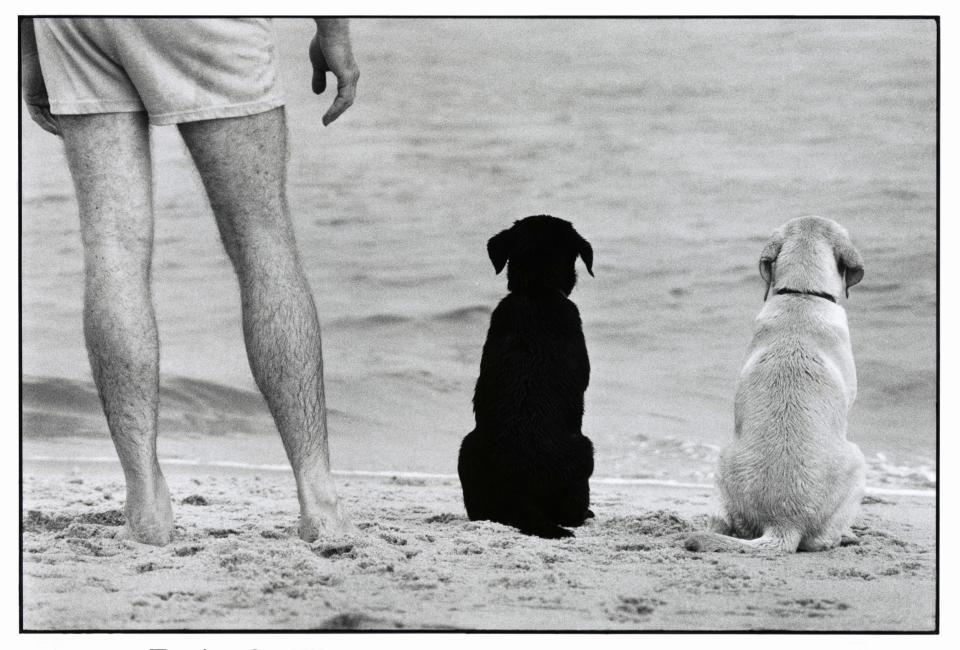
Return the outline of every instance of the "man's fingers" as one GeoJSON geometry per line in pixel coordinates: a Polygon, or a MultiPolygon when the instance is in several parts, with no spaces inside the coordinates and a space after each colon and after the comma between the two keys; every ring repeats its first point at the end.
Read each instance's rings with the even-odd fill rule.
{"type": "Polygon", "coordinates": [[[312,89],[315,94],[321,94],[326,88],[326,81],[325,74],[329,70],[329,66],[323,53],[321,42],[318,36],[314,36],[309,47],[309,58],[313,68],[312,81],[312,89]]]}
{"type": "Polygon", "coordinates": [[[44,130],[54,135],[60,136],[59,126],[56,119],[50,112],[49,108],[35,105],[28,104],[27,107],[32,120],[40,126],[44,130]]]}
{"type": "Polygon", "coordinates": [[[322,118],[322,123],[327,126],[334,121],[353,104],[355,98],[357,81],[359,77],[359,73],[353,73],[348,81],[342,81],[338,86],[338,94],[330,108],[322,118]]]}
{"type": "Polygon", "coordinates": [[[343,94],[338,94],[335,100],[322,119],[324,126],[327,126],[334,121],[353,104],[353,99],[352,92],[350,98],[343,94]]]}
{"type": "Polygon", "coordinates": [[[314,93],[318,95],[324,92],[326,88],[326,83],[325,70],[321,70],[315,67],[313,71],[312,82],[312,89],[314,93]]]}

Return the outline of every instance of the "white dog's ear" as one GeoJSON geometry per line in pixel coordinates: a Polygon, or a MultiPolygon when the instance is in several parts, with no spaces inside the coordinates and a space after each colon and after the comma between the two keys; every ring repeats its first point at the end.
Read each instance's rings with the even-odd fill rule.
{"type": "Polygon", "coordinates": [[[487,246],[488,254],[495,269],[496,274],[500,273],[506,264],[512,251],[514,240],[514,230],[510,228],[499,233],[488,240],[487,246]]]}
{"type": "Polygon", "coordinates": [[[848,239],[844,238],[844,240],[834,246],[838,261],[838,269],[845,280],[845,292],[847,297],[849,297],[849,288],[861,281],[864,275],[864,264],[862,256],[859,252],[848,239]]]}
{"type": "Polygon", "coordinates": [[[766,300],[773,282],[773,266],[779,254],[783,244],[784,239],[779,230],[773,234],[761,253],[759,264],[759,273],[766,283],[766,288],[764,298],[766,300]]]}

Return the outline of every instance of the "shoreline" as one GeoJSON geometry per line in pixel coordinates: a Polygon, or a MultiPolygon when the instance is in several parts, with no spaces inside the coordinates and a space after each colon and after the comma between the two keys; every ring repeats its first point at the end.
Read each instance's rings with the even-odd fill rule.
{"type": "MultiPolygon", "coordinates": [[[[247,463],[239,461],[201,461],[178,458],[160,458],[161,467],[189,467],[199,469],[212,469],[280,473],[293,473],[288,464],[267,464],[247,463]]],[[[395,470],[339,470],[335,469],[331,473],[337,478],[386,478],[417,479],[441,481],[459,481],[458,475],[450,474],[395,470]]],[[[644,486],[702,490],[711,490],[715,487],[710,484],[693,483],[668,479],[658,479],[615,477],[591,477],[590,485],[629,486],[644,486]]],[[[49,456],[23,456],[22,461],[30,463],[69,464],[80,464],[84,465],[107,464],[118,465],[119,461],[114,457],[81,457],[66,459],[49,456]]],[[[866,486],[865,491],[866,495],[891,496],[908,496],[935,499],[937,495],[937,488],[918,489],[914,488],[890,488],[874,486],[866,486]]]]}

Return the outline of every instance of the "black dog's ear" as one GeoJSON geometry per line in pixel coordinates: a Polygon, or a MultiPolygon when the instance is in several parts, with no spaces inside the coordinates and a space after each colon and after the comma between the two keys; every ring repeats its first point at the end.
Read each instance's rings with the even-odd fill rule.
{"type": "Polygon", "coordinates": [[[578,235],[579,243],[578,252],[584,263],[589,273],[593,278],[594,275],[592,270],[593,260],[593,251],[591,245],[583,237],[578,235]]]}
{"type": "Polygon", "coordinates": [[[500,273],[506,264],[512,251],[514,240],[514,232],[512,228],[502,231],[488,240],[487,247],[488,254],[495,269],[496,274],[500,273]]]}
{"type": "Polygon", "coordinates": [[[774,280],[773,275],[773,265],[776,260],[783,245],[784,235],[779,231],[775,231],[761,253],[759,264],[759,269],[761,276],[766,284],[764,300],[768,298],[769,290],[774,280]]]}

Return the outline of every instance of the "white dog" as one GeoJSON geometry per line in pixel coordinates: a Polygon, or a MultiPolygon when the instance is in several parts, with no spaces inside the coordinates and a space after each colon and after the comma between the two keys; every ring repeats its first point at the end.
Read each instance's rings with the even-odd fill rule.
{"type": "Polygon", "coordinates": [[[754,335],[738,380],[735,401],[735,441],[723,451],[717,472],[723,510],[711,523],[712,532],[699,532],[686,539],[685,548],[696,551],[762,549],[818,551],[832,548],[844,541],[856,541],[849,528],[858,512],[865,485],[865,461],[858,447],[846,439],[847,413],[856,396],[857,383],[845,312],[836,299],[863,278],[863,261],[844,228],[831,220],[813,216],[793,219],[774,232],[760,256],[760,272],[767,285],[764,305],[755,322],[754,335]]]}

